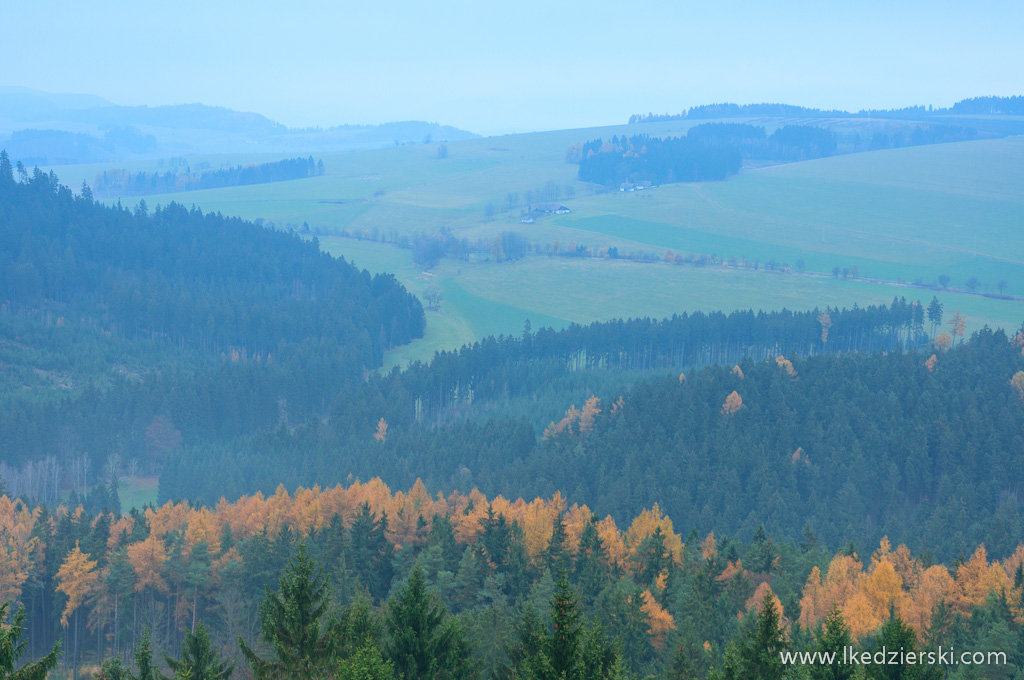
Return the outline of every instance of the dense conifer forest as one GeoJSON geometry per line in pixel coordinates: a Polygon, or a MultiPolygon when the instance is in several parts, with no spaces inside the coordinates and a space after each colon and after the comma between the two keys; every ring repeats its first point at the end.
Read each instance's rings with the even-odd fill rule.
{"type": "MultiPolygon", "coordinates": [[[[133,210],[94,203],[87,186],[77,197],[53,175],[36,171],[15,181],[7,155],[0,157],[0,328],[3,356],[3,436],[0,441],[3,463],[12,469],[51,457],[63,468],[85,455],[90,479],[97,479],[106,458],[114,453],[124,460],[139,458],[151,470],[177,438],[221,438],[323,414],[335,394],[381,364],[384,350],[423,335],[424,317],[421,304],[389,275],[374,276],[321,252],[316,242],[173,203],[150,211],[143,201],[133,210]]],[[[30,486],[39,487],[39,474],[28,474],[30,486]]]]}
{"type": "Polygon", "coordinates": [[[947,561],[983,542],[1000,556],[1012,552],[1022,528],[1017,483],[1024,417],[1024,403],[1010,381],[1024,366],[1019,347],[1000,332],[983,331],[954,350],[826,355],[788,359],[783,354],[683,372],[614,373],[569,370],[561,360],[502,366],[475,379],[432,378],[429,370],[393,375],[336,400],[329,418],[289,431],[280,428],[225,447],[188,446],[170,455],[161,478],[162,499],[188,498],[206,504],[255,489],[271,492],[282,482],[288,487],[380,477],[390,484],[407,487],[420,477],[434,490],[478,488],[485,493],[527,497],[559,491],[623,522],[656,502],[682,526],[749,538],[762,524],[777,536],[798,539],[807,528],[832,546],[877,543],[884,534],[947,561]],[[439,390],[453,393],[444,412],[437,411],[439,390]],[[530,421],[529,408],[543,412],[546,422],[530,421]],[[382,419],[387,426],[385,437],[375,437],[382,419]]]}

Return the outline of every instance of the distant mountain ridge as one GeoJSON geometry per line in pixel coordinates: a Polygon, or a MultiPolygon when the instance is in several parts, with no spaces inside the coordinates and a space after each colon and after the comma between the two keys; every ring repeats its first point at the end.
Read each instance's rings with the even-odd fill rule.
{"type": "Polygon", "coordinates": [[[144,157],[159,157],[192,153],[283,152],[298,151],[321,152],[422,143],[426,140],[451,141],[476,137],[473,133],[450,126],[421,121],[392,122],[379,125],[341,125],[324,129],[293,129],[259,114],[200,104],[149,106],[121,106],[95,95],[50,93],[19,87],[0,87],[0,146],[7,147],[13,161],[20,160],[26,164],[50,165],[105,162],[144,157]]]}
{"type": "Polygon", "coordinates": [[[874,110],[865,109],[855,112],[840,110],[828,110],[778,103],[737,104],[733,103],[719,103],[696,106],[676,114],[632,114],[629,119],[629,124],[670,120],[703,119],[762,116],[796,118],[861,118],[865,117],[886,118],[904,118],[917,119],[923,117],[954,115],[1024,115],[1024,96],[1001,97],[997,96],[985,96],[964,99],[947,108],[918,105],[893,109],[874,110]]]}
{"type": "Polygon", "coordinates": [[[56,111],[65,110],[77,110],[115,105],[111,102],[97,95],[83,94],[49,93],[22,87],[6,86],[0,86],[0,118],[7,118],[14,114],[24,117],[49,115],[56,111]]]}

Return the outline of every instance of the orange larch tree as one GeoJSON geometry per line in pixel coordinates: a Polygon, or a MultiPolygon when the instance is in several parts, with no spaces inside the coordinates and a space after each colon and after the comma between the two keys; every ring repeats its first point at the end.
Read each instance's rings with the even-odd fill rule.
{"type": "Polygon", "coordinates": [[[743,406],[743,401],[740,395],[734,390],[728,396],[722,406],[721,412],[726,415],[732,415],[739,411],[743,406]]]}
{"type": "Polygon", "coordinates": [[[818,315],[817,319],[822,327],[821,340],[823,344],[827,342],[829,333],[829,330],[833,324],[828,310],[827,308],[818,315]]]}
{"type": "Polygon", "coordinates": [[[377,424],[375,432],[373,436],[378,441],[382,443],[386,441],[388,425],[385,419],[381,417],[377,424]]]}
{"type": "Polygon", "coordinates": [[[99,575],[96,570],[97,562],[92,560],[87,553],[82,552],[77,541],[75,547],[69,552],[57,573],[57,583],[56,590],[65,594],[68,599],[61,616],[61,623],[63,627],[67,628],[69,624],[69,619],[87,599],[98,582],[99,575]]]}

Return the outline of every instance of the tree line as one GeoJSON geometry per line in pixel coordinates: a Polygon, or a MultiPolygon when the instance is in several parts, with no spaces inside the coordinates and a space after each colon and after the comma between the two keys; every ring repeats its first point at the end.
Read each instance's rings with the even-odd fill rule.
{"type": "Polygon", "coordinates": [[[125,169],[115,169],[103,171],[97,174],[93,182],[92,190],[98,195],[107,197],[120,196],[137,196],[268,183],[322,176],[325,171],[322,159],[316,162],[311,155],[305,159],[301,157],[272,162],[244,166],[240,165],[221,169],[192,172],[188,169],[178,172],[167,171],[163,173],[139,171],[135,173],[125,169]]]}
{"type": "Polygon", "coordinates": [[[709,123],[691,128],[685,137],[662,138],[637,135],[628,138],[615,136],[606,142],[599,138],[571,148],[566,155],[568,160],[579,163],[579,179],[609,186],[626,183],[635,184],[645,182],[657,184],[681,182],[722,180],[740,171],[743,158],[773,160],[803,160],[828,156],[836,153],[836,137],[834,132],[815,126],[785,125],[766,135],[764,128],[747,124],[709,123]]]}
{"type": "Polygon", "coordinates": [[[630,138],[614,136],[606,142],[599,138],[583,143],[580,156],[578,176],[580,180],[610,186],[626,182],[650,182],[655,184],[722,180],[739,171],[741,164],[740,152],[730,148],[715,148],[688,137],[660,138],[637,135],[630,138]]]}
{"type": "Polygon", "coordinates": [[[917,106],[878,110],[861,110],[853,113],[841,110],[827,110],[776,103],[744,104],[726,103],[695,106],[678,114],[632,114],[628,120],[629,124],[675,120],[731,118],[736,117],[758,117],[813,118],[886,117],[892,118],[971,114],[976,115],[1021,115],[1024,111],[1024,96],[998,97],[994,96],[969,98],[959,101],[949,108],[917,106]]]}

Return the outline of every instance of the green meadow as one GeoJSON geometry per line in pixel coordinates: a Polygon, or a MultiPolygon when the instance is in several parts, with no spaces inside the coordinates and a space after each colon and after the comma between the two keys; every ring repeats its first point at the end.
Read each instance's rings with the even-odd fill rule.
{"type": "MultiPolygon", "coordinates": [[[[447,158],[439,158],[439,143],[322,155],[326,175],[288,182],[145,197],[150,207],[172,201],[270,223],[279,228],[309,227],[320,235],[321,247],[376,272],[392,272],[418,296],[434,282],[445,294],[438,308],[429,310],[426,338],[389,354],[391,367],[494,334],[520,333],[527,318],[535,328],[634,316],[661,317],[685,311],[863,306],[891,301],[895,295],[927,303],[935,293],[949,311],[963,311],[970,331],[986,324],[1015,330],[1024,318],[1024,255],[1024,139],[1012,138],[878,151],[747,170],[724,182],[666,185],[639,192],[621,192],[576,181],[576,166],[564,162],[569,145],[615,134],[679,135],[693,123],[673,122],[513,135],[447,143],[447,158]],[[381,241],[442,232],[487,243],[503,231],[519,231],[542,250],[552,247],[617,248],[620,253],[716,255],[742,267],[670,265],[599,258],[568,259],[534,254],[518,262],[444,260],[429,272],[414,265],[411,251],[381,241]],[[533,225],[519,221],[528,192],[538,193],[557,188],[558,201],[571,209],[571,214],[538,218],[533,225]],[[937,292],[907,284],[935,285],[944,274],[951,289],[937,292]],[[833,276],[833,269],[857,269],[858,279],[833,276]],[[790,271],[764,271],[769,262],[790,271]],[[973,295],[966,289],[971,278],[978,281],[973,295]],[[1015,299],[995,299],[1000,288],[1015,299]],[[518,195],[519,205],[510,205],[509,194],[518,195]]],[[[104,169],[95,165],[55,168],[63,182],[77,187],[104,169]]],[[[255,155],[188,158],[215,167],[280,159],[255,155]]],[[[158,163],[131,165],[131,170],[157,170],[158,163]]],[[[134,206],[138,196],[121,200],[134,206]]]]}

